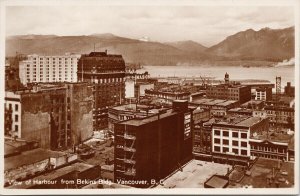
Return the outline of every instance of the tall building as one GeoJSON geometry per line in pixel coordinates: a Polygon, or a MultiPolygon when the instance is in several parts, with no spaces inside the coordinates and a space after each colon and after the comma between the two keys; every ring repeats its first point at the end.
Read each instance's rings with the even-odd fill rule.
{"type": "Polygon", "coordinates": [[[50,56],[38,55],[34,54],[32,55],[28,55],[26,60],[21,61],[19,65],[19,76],[22,84],[27,85],[27,83],[37,83],[46,82],[44,83],[53,82],[77,82],[77,62],[80,56],[81,55],[69,54],[57,56],[50,56]]]}
{"type": "Polygon", "coordinates": [[[255,96],[255,100],[265,101],[269,101],[272,100],[272,88],[258,88],[257,90],[256,88],[255,96]]]}
{"type": "Polygon", "coordinates": [[[114,179],[117,183],[118,181],[131,182],[145,182],[143,183],[133,183],[129,186],[142,187],[149,187],[154,179],[157,182],[169,175],[177,169],[180,169],[182,165],[192,159],[192,140],[193,111],[188,108],[188,101],[174,101],[172,110],[167,111],[164,113],[160,113],[149,116],[142,119],[132,119],[115,124],[114,130],[115,140],[115,154],[114,179]]]}
{"type": "Polygon", "coordinates": [[[295,97],[295,86],[291,86],[291,82],[287,82],[287,84],[284,88],[284,94],[292,97],[295,97]]]}
{"type": "Polygon", "coordinates": [[[100,129],[107,128],[108,124],[108,107],[120,104],[125,97],[125,63],[122,55],[115,55],[107,54],[107,50],[106,52],[93,52],[81,56],[78,62],[78,70],[77,72],[79,81],[91,83],[93,87],[94,102],[93,109],[93,125],[95,131],[100,129]]]}
{"type": "Polygon", "coordinates": [[[93,133],[92,120],[92,102],[93,100],[92,89],[88,87],[86,83],[71,83],[67,84],[45,84],[37,86],[32,90],[12,92],[6,92],[5,101],[5,107],[12,110],[12,121],[10,130],[7,135],[31,141],[35,141],[39,142],[40,147],[53,150],[58,149],[62,149],[71,147],[91,137],[93,133]]]}
{"type": "Polygon", "coordinates": [[[229,82],[229,76],[226,72],[225,79],[225,83],[217,85],[209,86],[208,87],[206,91],[207,98],[217,99],[221,99],[234,100],[239,101],[240,104],[244,103],[250,100],[251,100],[251,87],[237,84],[229,82]]]}

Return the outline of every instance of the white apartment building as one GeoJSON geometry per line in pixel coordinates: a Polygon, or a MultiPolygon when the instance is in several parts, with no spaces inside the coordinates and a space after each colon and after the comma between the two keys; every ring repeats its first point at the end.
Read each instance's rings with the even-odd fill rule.
{"type": "Polygon", "coordinates": [[[250,128],[243,128],[239,129],[214,126],[212,130],[213,137],[212,144],[212,151],[216,153],[220,153],[229,154],[240,156],[250,156],[250,146],[248,141],[249,139],[250,132],[250,128]]]}
{"type": "Polygon", "coordinates": [[[22,84],[27,85],[27,83],[55,82],[77,82],[77,62],[81,55],[69,54],[58,56],[50,56],[38,55],[34,54],[32,55],[27,55],[28,59],[20,62],[19,67],[19,76],[22,84]]]}
{"type": "Polygon", "coordinates": [[[11,109],[12,111],[12,123],[11,132],[11,136],[17,136],[19,139],[21,136],[21,99],[21,95],[6,91],[5,94],[5,105],[6,109],[11,109]]]}
{"type": "Polygon", "coordinates": [[[267,131],[268,127],[268,122],[267,118],[255,117],[243,117],[235,116],[237,117],[232,117],[227,121],[223,121],[213,124],[212,129],[212,152],[215,154],[232,155],[244,157],[251,157],[251,150],[249,142],[250,137],[254,134],[259,133],[263,131],[267,131]]]}

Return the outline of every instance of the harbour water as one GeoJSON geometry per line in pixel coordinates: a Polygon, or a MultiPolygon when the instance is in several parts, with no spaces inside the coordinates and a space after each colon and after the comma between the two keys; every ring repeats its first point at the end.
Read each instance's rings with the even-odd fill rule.
{"type": "Polygon", "coordinates": [[[143,72],[148,71],[151,77],[200,77],[198,76],[207,77],[214,77],[218,80],[223,80],[226,72],[230,75],[230,79],[233,80],[258,79],[256,80],[269,80],[270,82],[275,84],[275,80],[276,76],[281,76],[281,80],[282,88],[285,86],[287,82],[291,82],[292,85],[295,85],[295,67],[248,67],[250,68],[244,67],[208,67],[186,66],[145,66],[137,72],[143,72]]]}

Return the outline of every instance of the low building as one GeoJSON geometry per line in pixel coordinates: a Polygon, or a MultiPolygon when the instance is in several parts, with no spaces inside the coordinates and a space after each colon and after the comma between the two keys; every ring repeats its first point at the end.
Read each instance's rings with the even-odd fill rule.
{"type": "Polygon", "coordinates": [[[240,105],[241,108],[254,109],[263,109],[264,105],[264,102],[259,100],[251,100],[245,103],[240,105]]]}
{"type": "Polygon", "coordinates": [[[244,115],[251,116],[253,115],[253,111],[252,109],[240,108],[233,108],[229,110],[228,110],[227,114],[230,115],[244,115]]]}
{"type": "Polygon", "coordinates": [[[211,118],[212,117],[222,117],[228,114],[227,113],[227,112],[229,109],[237,107],[239,104],[239,102],[237,101],[230,100],[216,99],[212,99],[202,98],[204,99],[199,99],[189,103],[192,106],[198,107],[202,109],[206,109],[210,111],[211,118]]]}
{"type": "Polygon", "coordinates": [[[251,154],[249,140],[251,133],[257,132],[261,132],[269,129],[269,124],[267,118],[254,117],[244,116],[232,116],[212,124],[212,148],[213,160],[216,161],[231,163],[249,164],[249,162],[254,159],[251,158],[251,154]]]}
{"type": "Polygon", "coordinates": [[[39,142],[40,147],[54,150],[55,149],[62,149],[69,148],[91,137],[93,133],[92,124],[92,110],[93,98],[92,89],[88,87],[86,83],[62,83],[60,84],[46,84],[35,86],[33,90],[29,90],[13,92],[6,92],[5,101],[5,107],[8,109],[12,109],[13,120],[10,133],[10,136],[20,138],[31,141],[35,141],[39,142]]]}
{"type": "Polygon", "coordinates": [[[81,188],[87,185],[97,183],[100,176],[100,167],[91,165],[84,163],[79,162],[51,171],[51,173],[47,172],[31,179],[30,183],[23,183],[19,185],[14,185],[7,188],[14,189],[76,189],[81,188]]]}
{"type": "Polygon", "coordinates": [[[229,76],[226,72],[225,77],[225,82],[224,84],[214,85],[208,86],[207,90],[206,91],[207,98],[218,99],[234,100],[239,102],[241,104],[251,100],[251,87],[249,86],[242,85],[231,83],[229,81],[229,76]]]}
{"type": "Polygon", "coordinates": [[[160,113],[141,119],[132,119],[118,123],[114,126],[115,144],[114,154],[115,158],[114,173],[114,178],[115,182],[120,181],[135,187],[149,187],[151,184],[151,180],[158,182],[186,163],[192,159],[192,135],[193,127],[192,122],[193,114],[192,110],[188,109],[188,101],[174,101],[173,105],[173,109],[164,113],[160,113]],[[141,182],[137,184],[131,182],[141,182]]]}
{"type": "Polygon", "coordinates": [[[294,118],[295,112],[294,108],[286,107],[279,107],[271,106],[267,106],[263,109],[265,110],[270,121],[270,124],[274,125],[276,124],[280,126],[282,126],[293,129],[294,130],[295,123],[295,119],[294,118]]]}
{"type": "Polygon", "coordinates": [[[61,166],[66,165],[77,160],[77,155],[75,154],[65,153],[53,151],[46,150],[38,148],[32,150],[21,152],[23,153],[8,157],[4,159],[4,182],[6,186],[9,186],[11,182],[17,181],[21,181],[32,178],[32,177],[47,171],[51,171],[56,168],[61,166]]]}
{"type": "Polygon", "coordinates": [[[171,105],[174,100],[187,100],[187,102],[190,98],[190,92],[176,91],[171,91],[153,90],[145,90],[145,96],[149,97],[156,98],[158,102],[167,104],[171,105]]]}
{"type": "Polygon", "coordinates": [[[284,161],[289,161],[293,159],[294,158],[293,154],[289,154],[289,149],[293,150],[293,145],[291,146],[293,142],[294,135],[285,133],[285,134],[280,133],[276,133],[274,131],[270,132],[265,132],[255,133],[250,136],[250,140],[249,141],[251,148],[251,156],[258,157],[260,157],[272,159],[276,159],[284,161]]]}

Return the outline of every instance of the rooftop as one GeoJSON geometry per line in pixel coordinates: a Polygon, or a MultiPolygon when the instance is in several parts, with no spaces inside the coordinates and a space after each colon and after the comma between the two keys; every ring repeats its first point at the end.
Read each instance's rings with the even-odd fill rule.
{"type": "Polygon", "coordinates": [[[287,143],[289,147],[289,149],[294,149],[294,135],[293,133],[283,132],[279,132],[277,133],[273,130],[268,131],[270,132],[265,131],[257,134],[257,133],[253,136],[252,134],[251,137],[252,139],[263,140],[267,140],[272,142],[276,142],[287,143]]]}
{"type": "MultiPolygon", "coordinates": [[[[123,124],[135,126],[139,126],[149,123],[153,122],[158,120],[158,114],[155,115],[154,115],[141,119],[132,119],[125,121],[120,122],[120,124],[123,124]]],[[[168,117],[176,114],[176,112],[174,112],[171,110],[170,110],[165,113],[159,115],[159,117],[160,119],[168,117]]]]}
{"type": "Polygon", "coordinates": [[[52,157],[59,157],[65,154],[65,153],[47,150],[39,148],[28,151],[25,151],[15,156],[8,157],[4,159],[4,165],[5,169],[3,170],[8,170],[20,167],[20,166],[32,164],[49,158],[52,157]]]}
{"type": "Polygon", "coordinates": [[[250,127],[262,121],[265,118],[257,117],[251,117],[243,115],[228,115],[226,119],[223,119],[213,124],[218,125],[232,125],[237,126],[250,127]]]}
{"type": "Polygon", "coordinates": [[[54,170],[51,171],[33,178],[31,180],[32,183],[28,184],[24,183],[22,183],[19,185],[10,186],[9,188],[12,189],[16,189],[16,188],[20,189],[20,188],[24,189],[29,188],[35,185],[34,181],[35,182],[38,181],[42,181],[44,180],[49,181],[54,180],[58,178],[74,171],[82,172],[95,166],[84,163],[79,162],[71,165],[66,166],[62,168],[54,170]]]}
{"type": "Polygon", "coordinates": [[[251,117],[249,118],[244,120],[236,124],[236,125],[241,126],[251,127],[252,126],[262,121],[262,118],[260,117],[251,117]]]}
{"type": "Polygon", "coordinates": [[[210,105],[212,106],[214,105],[219,106],[223,106],[225,107],[235,103],[237,103],[237,101],[231,100],[218,99],[214,99],[202,98],[203,99],[198,99],[191,102],[194,104],[210,105]]]}

